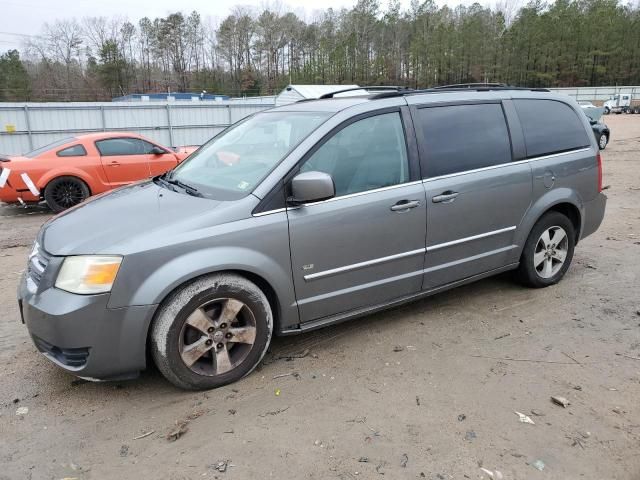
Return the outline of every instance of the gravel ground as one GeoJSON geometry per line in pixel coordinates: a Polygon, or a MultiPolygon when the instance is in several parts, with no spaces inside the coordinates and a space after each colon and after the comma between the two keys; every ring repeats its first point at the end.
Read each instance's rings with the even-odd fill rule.
{"type": "Polygon", "coordinates": [[[505,479],[640,479],[640,207],[640,116],[605,116],[614,136],[604,155],[605,184],[611,185],[607,213],[601,229],[578,246],[571,269],[559,285],[543,290],[527,290],[513,283],[509,275],[501,275],[406,306],[298,337],[276,338],[261,368],[239,383],[206,393],[184,393],[173,388],[153,369],[137,380],[120,383],[85,383],[59,370],[37,353],[19,319],[14,295],[36,229],[50,216],[46,211],[0,206],[0,410],[0,479],[94,479],[127,478],[182,479],[208,478],[241,479],[268,478],[324,479],[387,478],[469,479],[491,478],[482,469],[501,472],[505,479]],[[566,409],[549,401],[554,394],[566,397],[571,403],[566,409]],[[166,438],[179,425],[186,431],[173,443],[166,438]],[[535,425],[520,422],[516,411],[529,416],[535,425]],[[15,415],[20,408],[29,408],[26,415],[15,415]]]}

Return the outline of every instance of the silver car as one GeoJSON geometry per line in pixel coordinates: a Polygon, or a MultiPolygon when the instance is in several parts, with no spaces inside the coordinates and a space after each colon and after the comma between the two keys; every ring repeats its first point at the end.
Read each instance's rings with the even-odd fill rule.
{"type": "Polygon", "coordinates": [[[360,316],[509,270],[527,287],[546,287],[559,281],[569,268],[576,244],[599,227],[605,211],[600,154],[586,117],[572,99],[543,91],[499,87],[386,92],[302,102],[258,113],[224,131],[167,174],[92,199],[52,219],[40,230],[17,294],[23,319],[37,348],[54,363],[77,376],[92,379],[118,379],[136,376],[151,358],[169,381],[185,389],[207,389],[231,383],[250,373],[264,356],[273,334],[291,335],[360,316]]]}

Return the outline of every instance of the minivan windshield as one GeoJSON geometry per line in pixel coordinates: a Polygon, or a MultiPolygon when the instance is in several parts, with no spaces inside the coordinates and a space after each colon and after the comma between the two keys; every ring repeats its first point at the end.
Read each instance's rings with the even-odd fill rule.
{"type": "Polygon", "coordinates": [[[298,144],[329,117],[329,112],[261,112],[220,133],[173,170],[168,177],[169,181],[187,185],[206,197],[227,200],[242,198],[251,192],[258,183],[298,144]]]}

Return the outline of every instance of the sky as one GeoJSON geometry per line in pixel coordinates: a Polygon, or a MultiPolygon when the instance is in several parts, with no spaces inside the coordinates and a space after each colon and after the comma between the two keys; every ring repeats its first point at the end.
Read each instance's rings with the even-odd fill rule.
{"type": "MultiPolygon", "coordinates": [[[[145,16],[152,18],[165,16],[175,11],[190,12],[196,9],[203,17],[224,18],[235,5],[247,5],[259,7],[269,4],[274,5],[275,1],[254,0],[94,0],[0,0],[0,52],[13,48],[20,48],[24,41],[32,35],[38,35],[44,22],[52,22],[57,19],[74,17],[79,18],[91,16],[124,17],[134,22],[145,16]]],[[[317,8],[350,8],[355,4],[356,0],[287,0],[279,2],[283,5],[282,11],[292,10],[302,17],[306,13],[310,16],[317,8]]],[[[473,3],[473,0],[439,0],[435,3],[453,5],[473,3]]],[[[411,0],[401,0],[403,7],[407,8],[411,0]]],[[[386,6],[387,0],[381,0],[380,5],[386,6]]],[[[478,0],[483,4],[489,4],[488,0],[478,0]]]]}

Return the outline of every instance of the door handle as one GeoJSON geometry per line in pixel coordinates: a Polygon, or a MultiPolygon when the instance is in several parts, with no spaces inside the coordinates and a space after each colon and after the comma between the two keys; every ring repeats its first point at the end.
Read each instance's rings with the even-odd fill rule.
{"type": "Polygon", "coordinates": [[[459,194],[458,192],[450,191],[452,190],[447,190],[441,194],[433,197],[432,200],[433,203],[450,203],[454,201],[455,199],[459,194]]]}
{"type": "Polygon", "coordinates": [[[392,211],[399,211],[401,212],[406,211],[410,209],[418,207],[420,205],[420,201],[418,200],[402,200],[390,207],[391,212],[392,211]]]}
{"type": "Polygon", "coordinates": [[[116,161],[113,161],[109,163],[108,166],[116,167],[121,165],[120,163],[116,161]]]}

